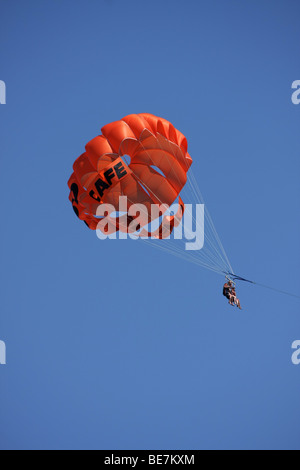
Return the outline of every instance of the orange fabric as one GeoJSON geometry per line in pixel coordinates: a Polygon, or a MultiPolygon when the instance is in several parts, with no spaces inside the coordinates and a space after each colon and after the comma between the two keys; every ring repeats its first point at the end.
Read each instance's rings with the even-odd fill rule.
{"type": "MultiPolygon", "coordinates": [[[[129,115],[118,121],[105,125],[102,129],[102,135],[95,137],[86,146],[86,152],[77,159],[73,166],[74,171],[68,183],[70,190],[69,197],[76,215],[92,229],[96,229],[100,219],[95,217],[99,204],[106,203],[114,205],[118,209],[120,196],[128,196],[127,211],[134,204],[144,204],[148,211],[143,220],[146,224],[151,222],[151,204],[163,204],[172,205],[179,195],[187,180],[187,172],[193,162],[187,151],[187,141],[184,135],[179,131],[168,121],[150,114],[145,113],[129,115]],[[124,158],[127,154],[131,158],[130,165],[126,164],[124,158]]],[[[116,221],[116,230],[127,231],[132,218],[123,216],[116,221]]],[[[181,220],[184,210],[184,205],[180,198],[181,212],[167,220],[173,229],[181,220]]],[[[156,237],[163,238],[163,221],[156,237]]]]}

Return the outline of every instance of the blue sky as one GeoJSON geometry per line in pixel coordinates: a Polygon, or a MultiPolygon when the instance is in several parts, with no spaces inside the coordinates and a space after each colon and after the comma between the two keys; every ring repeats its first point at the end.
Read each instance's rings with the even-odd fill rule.
{"type": "Polygon", "coordinates": [[[84,151],[85,144],[100,132],[101,126],[131,113],[148,112],[168,119],[186,135],[194,162],[193,170],[235,271],[259,282],[300,294],[299,205],[299,107],[291,103],[291,83],[299,78],[299,1],[277,1],[197,0],[179,1],[17,1],[1,0],[0,77],[7,84],[7,104],[0,106],[0,187],[1,207],[0,262],[1,300],[0,337],[7,345],[7,366],[0,366],[0,449],[221,449],[276,448],[299,449],[299,406],[300,368],[291,363],[291,343],[300,338],[300,301],[257,287],[238,285],[243,311],[229,307],[221,294],[222,277],[140,243],[121,241],[101,241],[75,217],[69,202],[67,183],[75,159],[84,151]]]}

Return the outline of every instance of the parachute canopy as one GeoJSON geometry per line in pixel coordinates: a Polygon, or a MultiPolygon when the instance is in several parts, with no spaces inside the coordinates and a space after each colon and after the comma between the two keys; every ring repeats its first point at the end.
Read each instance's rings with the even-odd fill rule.
{"type": "MultiPolygon", "coordinates": [[[[100,227],[99,220],[96,216],[99,205],[104,204],[111,204],[118,210],[120,196],[127,196],[127,212],[133,204],[143,204],[147,209],[144,224],[151,222],[151,204],[171,206],[179,195],[187,180],[187,173],[193,161],[187,151],[187,138],[168,121],[150,114],[133,114],[106,125],[101,129],[102,135],[97,136],[86,145],[86,151],[75,162],[73,166],[74,172],[68,182],[70,193],[69,199],[77,216],[86,223],[89,228],[93,230],[100,227]]],[[[126,215],[118,217],[117,230],[127,230],[132,219],[126,215]]],[[[183,201],[179,199],[181,210],[176,216],[181,219],[184,209],[183,201]]]]}

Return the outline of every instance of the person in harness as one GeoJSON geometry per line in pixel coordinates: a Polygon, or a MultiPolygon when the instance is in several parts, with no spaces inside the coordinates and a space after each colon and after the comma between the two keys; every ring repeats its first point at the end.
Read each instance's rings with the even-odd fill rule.
{"type": "Polygon", "coordinates": [[[228,300],[230,305],[234,306],[235,305],[240,309],[242,309],[241,306],[239,299],[237,297],[235,286],[233,282],[229,279],[228,279],[224,285],[223,288],[223,294],[228,300]]]}
{"type": "Polygon", "coordinates": [[[223,289],[223,294],[228,300],[230,305],[234,305],[231,291],[232,291],[233,282],[229,280],[224,284],[223,289]]]}

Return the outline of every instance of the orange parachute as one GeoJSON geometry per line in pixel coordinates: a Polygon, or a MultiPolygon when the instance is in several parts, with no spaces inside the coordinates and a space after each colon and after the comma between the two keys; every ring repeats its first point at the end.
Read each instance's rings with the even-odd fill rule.
{"type": "MultiPolygon", "coordinates": [[[[160,215],[166,211],[165,205],[170,206],[178,199],[179,207],[177,214],[172,216],[165,216],[171,229],[180,222],[184,211],[184,205],[179,195],[187,180],[187,173],[193,161],[187,151],[187,141],[184,135],[180,132],[168,121],[150,114],[131,114],[120,120],[106,125],[102,129],[102,135],[96,137],[86,145],[86,151],[75,162],[73,166],[74,171],[68,182],[70,193],[69,197],[75,213],[92,230],[99,229],[104,233],[116,231],[129,231],[129,226],[134,219],[130,214],[130,207],[136,204],[141,204],[147,209],[143,222],[139,224],[139,228],[154,220],[150,210],[153,204],[160,205],[160,215]],[[105,216],[105,224],[101,224],[99,216],[99,207],[103,204],[109,204],[119,211],[119,200],[120,196],[126,196],[125,214],[115,217],[115,222],[110,229],[105,216]]],[[[162,222],[158,232],[157,238],[164,238],[162,222]]]]}

